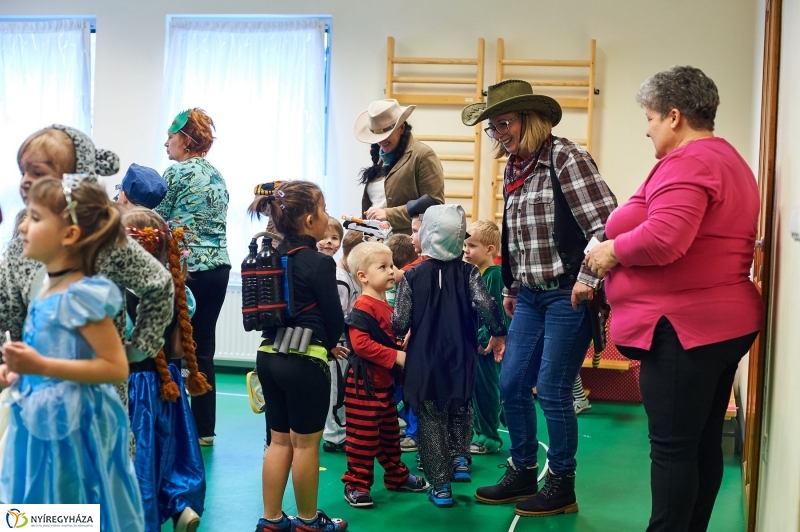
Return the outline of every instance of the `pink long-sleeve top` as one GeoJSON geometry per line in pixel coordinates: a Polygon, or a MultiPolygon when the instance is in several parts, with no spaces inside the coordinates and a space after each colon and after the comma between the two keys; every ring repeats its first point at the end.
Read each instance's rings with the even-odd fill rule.
{"type": "Polygon", "coordinates": [[[715,343],[739,337],[761,329],[765,317],[761,298],[749,277],[755,243],[760,202],[756,180],[747,164],[733,147],[724,139],[712,137],[694,141],[673,151],[659,161],[636,193],[609,217],[606,227],[607,238],[614,239],[614,250],[620,263],[609,271],[606,282],[607,297],[614,311],[610,335],[615,344],[650,350],[656,322],[663,316],[671,322],[684,349],[715,343]]]}

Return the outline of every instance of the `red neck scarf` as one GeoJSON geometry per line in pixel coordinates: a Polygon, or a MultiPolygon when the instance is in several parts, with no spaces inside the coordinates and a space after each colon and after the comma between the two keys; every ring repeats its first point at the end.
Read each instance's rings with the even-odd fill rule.
{"type": "Polygon", "coordinates": [[[522,186],[526,180],[534,171],[540,155],[545,147],[551,145],[549,136],[539,147],[531,157],[524,159],[515,154],[510,155],[508,160],[504,178],[504,184],[506,195],[510,195],[522,186]]]}

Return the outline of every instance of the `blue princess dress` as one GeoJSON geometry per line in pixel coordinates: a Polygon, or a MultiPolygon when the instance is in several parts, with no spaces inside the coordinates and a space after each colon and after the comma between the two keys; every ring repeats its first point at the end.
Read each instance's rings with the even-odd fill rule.
{"type": "MultiPolygon", "coordinates": [[[[129,454],[129,430],[127,413],[114,387],[110,384],[90,385],[33,375],[21,375],[12,387],[11,413],[5,454],[0,475],[0,503],[25,503],[100,504],[102,531],[141,532],[144,528],[142,504],[133,463],[129,454]]],[[[32,301],[25,324],[23,340],[44,356],[63,359],[91,359],[97,356],[77,329],[90,322],[116,316],[122,306],[122,296],[117,286],[103,276],[84,278],[70,285],[66,291],[32,301]]]]}
{"type": "MultiPolygon", "coordinates": [[[[130,426],[136,443],[135,469],[145,511],[145,532],[160,532],[161,525],[190,507],[202,517],[206,492],[205,471],[195,422],[188,403],[180,368],[172,357],[170,340],[177,323],[177,308],[172,321],[165,332],[165,354],[169,362],[168,367],[172,380],[178,387],[181,396],[175,401],[167,401],[160,398],[162,382],[152,358],[130,365],[130,374],[128,380],[130,426]]],[[[130,339],[133,329],[139,299],[127,292],[126,299],[128,325],[126,335],[130,339]]],[[[195,300],[187,287],[187,300],[190,317],[194,314],[195,300]]]]}

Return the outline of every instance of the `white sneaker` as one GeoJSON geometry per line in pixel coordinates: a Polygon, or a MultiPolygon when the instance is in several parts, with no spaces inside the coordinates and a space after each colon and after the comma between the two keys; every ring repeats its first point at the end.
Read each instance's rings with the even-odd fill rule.
{"type": "Polygon", "coordinates": [[[574,401],[574,406],[575,414],[578,415],[591,409],[592,407],[591,403],[589,402],[588,398],[581,399],[583,400],[574,401]]]}
{"type": "Polygon", "coordinates": [[[178,520],[175,525],[175,532],[196,532],[200,524],[200,517],[192,508],[188,507],[182,511],[178,520]]]}
{"type": "Polygon", "coordinates": [[[418,445],[417,441],[412,437],[404,437],[400,442],[401,452],[413,452],[418,451],[418,445]]]}

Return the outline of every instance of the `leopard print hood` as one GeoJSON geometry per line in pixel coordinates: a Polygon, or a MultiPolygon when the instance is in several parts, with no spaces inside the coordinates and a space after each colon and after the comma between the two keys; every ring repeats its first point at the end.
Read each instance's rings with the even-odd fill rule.
{"type": "Polygon", "coordinates": [[[101,149],[96,148],[92,140],[82,132],[74,128],[58,124],[53,124],[51,128],[60,130],[67,134],[71,139],[74,146],[76,158],[76,174],[86,174],[92,176],[110,176],[115,174],[119,171],[120,165],[119,158],[117,154],[109,150],[101,149]]]}

